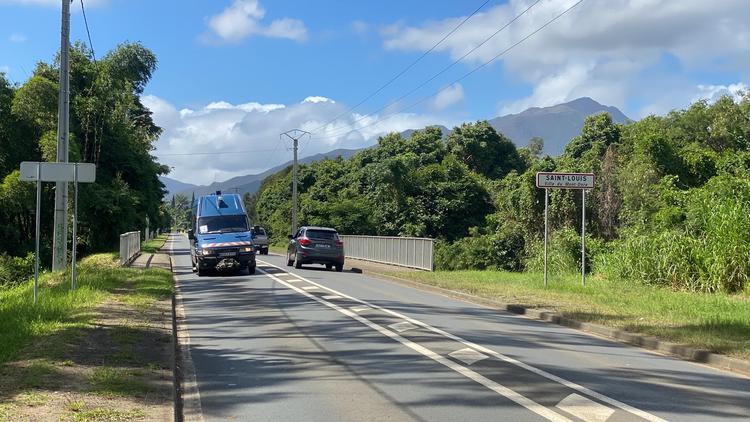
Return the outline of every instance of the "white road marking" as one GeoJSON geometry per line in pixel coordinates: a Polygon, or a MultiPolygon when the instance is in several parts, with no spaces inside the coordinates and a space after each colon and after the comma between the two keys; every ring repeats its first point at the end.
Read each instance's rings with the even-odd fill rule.
{"type": "Polygon", "coordinates": [[[550,421],[573,422],[572,420],[547,408],[520,394],[485,377],[478,373],[456,363],[423,346],[409,340],[392,331],[385,328],[349,310],[311,294],[306,291],[286,282],[270,273],[260,270],[260,271],[276,281],[309,298],[333,309],[401,343],[405,346],[441,364],[507,398],[550,421]]]}
{"type": "MultiPolygon", "coordinates": [[[[448,338],[455,340],[467,346],[517,366],[555,382],[609,404],[647,420],[653,422],[666,422],[668,421],[657,416],[624,403],[588,388],[527,364],[488,348],[477,344],[445,331],[409,317],[398,312],[387,309],[327,287],[326,287],[295,274],[294,275],[312,284],[320,287],[333,293],[382,311],[394,316],[401,318],[448,338]]],[[[265,263],[275,268],[283,270],[284,269],[269,263],[265,263]]]]}
{"type": "Polygon", "coordinates": [[[389,325],[388,327],[400,333],[403,332],[417,328],[417,326],[409,322],[405,321],[401,322],[400,322],[389,325]]]}
{"type": "Polygon", "coordinates": [[[614,410],[580,395],[574,393],[569,395],[557,404],[556,407],[581,419],[587,422],[605,422],[614,412],[614,410]]]}
{"type": "Polygon", "coordinates": [[[344,297],[337,295],[326,295],[322,297],[324,298],[322,299],[330,300],[341,299],[344,297]]]}
{"type": "Polygon", "coordinates": [[[450,356],[463,362],[468,365],[472,365],[472,364],[490,357],[477,351],[471,348],[465,348],[449,353],[449,357],[450,356]]]}
{"type": "Polygon", "coordinates": [[[316,286],[305,286],[301,288],[307,291],[313,290],[317,290],[320,288],[316,286]]]}
{"type": "Polygon", "coordinates": [[[354,306],[350,308],[350,310],[357,313],[367,310],[372,309],[371,307],[364,305],[360,305],[358,306],[354,306]]]}
{"type": "Polygon", "coordinates": [[[294,278],[292,279],[285,279],[285,281],[290,282],[301,282],[302,280],[294,278]]]}

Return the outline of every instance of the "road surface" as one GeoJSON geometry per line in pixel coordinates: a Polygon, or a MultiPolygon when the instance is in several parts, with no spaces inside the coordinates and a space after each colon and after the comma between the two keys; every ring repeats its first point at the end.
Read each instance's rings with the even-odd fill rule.
{"type": "Polygon", "coordinates": [[[282,256],[258,256],[257,275],[198,277],[191,271],[188,241],[184,235],[171,235],[166,246],[173,249],[174,267],[183,303],[203,418],[207,421],[245,420],[262,421],[597,421],[750,421],[750,379],[591,336],[582,332],[494,310],[361,274],[328,272],[318,265],[297,270],[286,266],[282,256]]]}

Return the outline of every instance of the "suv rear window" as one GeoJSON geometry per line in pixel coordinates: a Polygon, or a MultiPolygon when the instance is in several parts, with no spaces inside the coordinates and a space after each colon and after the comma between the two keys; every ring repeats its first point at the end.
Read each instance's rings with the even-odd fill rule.
{"type": "Polygon", "coordinates": [[[339,238],[337,232],[329,230],[307,230],[305,234],[308,238],[316,239],[335,240],[339,238]]]}

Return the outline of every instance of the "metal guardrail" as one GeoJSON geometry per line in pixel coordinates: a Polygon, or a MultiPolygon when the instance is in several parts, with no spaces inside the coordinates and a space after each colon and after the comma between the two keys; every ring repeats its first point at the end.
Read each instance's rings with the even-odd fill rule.
{"type": "Polygon", "coordinates": [[[120,235],[120,265],[128,265],[134,257],[140,252],[141,242],[141,231],[133,231],[126,233],[120,235]]]}
{"type": "Polygon", "coordinates": [[[340,235],[341,239],[344,243],[346,257],[393,265],[432,271],[434,266],[433,261],[434,239],[426,238],[402,237],[372,236],[340,235]]]}

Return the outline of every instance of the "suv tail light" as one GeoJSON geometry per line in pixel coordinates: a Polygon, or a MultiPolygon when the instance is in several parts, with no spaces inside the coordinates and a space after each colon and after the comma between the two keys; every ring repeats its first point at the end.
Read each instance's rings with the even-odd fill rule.
{"type": "Polygon", "coordinates": [[[303,246],[307,246],[311,244],[311,241],[309,239],[305,238],[301,238],[299,241],[299,244],[303,246]]]}
{"type": "Polygon", "coordinates": [[[339,240],[336,240],[336,246],[341,247],[345,246],[344,245],[343,241],[339,240]]]}

